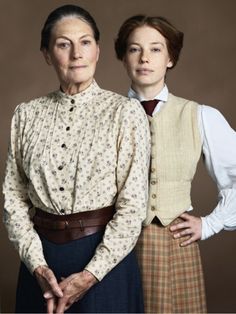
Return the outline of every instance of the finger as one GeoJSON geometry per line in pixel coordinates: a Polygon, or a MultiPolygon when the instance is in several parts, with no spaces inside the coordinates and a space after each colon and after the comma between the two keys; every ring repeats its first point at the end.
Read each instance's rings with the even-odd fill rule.
{"type": "Polygon", "coordinates": [[[45,299],[49,299],[54,297],[54,293],[50,290],[49,290],[45,291],[45,293],[43,295],[45,299]]]}
{"type": "Polygon", "coordinates": [[[189,245],[198,240],[197,237],[193,236],[188,239],[184,241],[179,245],[182,247],[184,247],[189,245]]]}
{"type": "Polygon", "coordinates": [[[51,298],[47,300],[47,313],[49,314],[53,314],[54,312],[54,307],[55,303],[54,300],[55,302],[54,298],[51,298]]]}
{"type": "Polygon", "coordinates": [[[186,229],[178,233],[175,233],[173,236],[175,239],[187,236],[188,235],[192,235],[193,233],[191,229],[186,229]]]}
{"type": "Polygon", "coordinates": [[[180,244],[181,247],[185,247],[193,243],[193,241],[189,240],[185,241],[180,244]]]}
{"type": "Polygon", "coordinates": [[[186,220],[190,219],[192,216],[187,213],[184,213],[180,215],[180,217],[186,220]]]}
{"type": "MultiPolygon", "coordinates": [[[[56,296],[60,297],[64,296],[63,295],[62,291],[57,282],[57,280],[55,276],[51,270],[49,269],[45,271],[45,278],[49,284],[52,290],[52,291],[56,296]]],[[[46,294],[45,292],[45,298],[47,298],[47,292],[46,294]]],[[[52,297],[50,296],[48,296],[48,297],[52,297]]]]}
{"type": "Polygon", "coordinates": [[[188,222],[182,222],[171,226],[170,229],[171,232],[181,229],[188,228],[189,224],[188,226],[188,222]]]}
{"type": "Polygon", "coordinates": [[[57,308],[56,309],[56,313],[64,313],[66,306],[70,307],[69,306],[71,305],[67,304],[68,302],[69,301],[65,298],[60,298],[58,302],[57,308]]]}

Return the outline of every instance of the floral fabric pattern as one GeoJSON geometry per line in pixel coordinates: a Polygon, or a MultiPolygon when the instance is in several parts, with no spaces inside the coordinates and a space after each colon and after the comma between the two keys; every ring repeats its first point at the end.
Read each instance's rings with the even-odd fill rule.
{"type": "Polygon", "coordinates": [[[127,98],[112,92],[100,89],[95,81],[86,90],[73,96],[57,91],[50,94],[19,105],[16,109],[12,120],[11,135],[3,192],[5,196],[4,221],[8,231],[9,237],[19,252],[21,258],[31,272],[38,266],[47,264],[43,255],[41,243],[30,219],[29,211],[30,207],[37,207],[49,213],[61,215],[93,210],[115,204],[116,212],[113,218],[107,225],[103,240],[97,248],[94,256],[86,268],[100,280],[131,251],[135,244],[141,230],[141,224],[146,215],[150,145],[149,125],[144,111],[137,100],[127,98]]]}

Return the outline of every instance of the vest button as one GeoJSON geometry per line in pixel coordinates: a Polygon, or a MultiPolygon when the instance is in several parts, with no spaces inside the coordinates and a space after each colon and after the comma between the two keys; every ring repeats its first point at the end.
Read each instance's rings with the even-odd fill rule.
{"type": "Polygon", "coordinates": [[[156,199],[156,194],[152,194],[152,198],[155,199],[156,199]]]}
{"type": "Polygon", "coordinates": [[[156,180],[152,180],[151,183],[153,185],[155,185],[157,183],[156,180]]]}
{"type": "Polygon", "coordinates": [[[154,211],[156,210],[156,207],[155,206],[151,206],[151,210],[154,211]]]}

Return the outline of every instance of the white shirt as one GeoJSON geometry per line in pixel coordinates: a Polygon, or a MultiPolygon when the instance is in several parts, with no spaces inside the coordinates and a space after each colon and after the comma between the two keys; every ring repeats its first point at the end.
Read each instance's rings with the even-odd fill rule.
{"type": "MultiPolygon", "coordinates": [[[[199,105],[198,110],[198,122],[202,140],[202,152],[204,156],[204,163],[210,175],[216,183],[219,192],[218,197],[218,203],[214,210],[208,215],[202,218],[202,233],[201,238],[202,240],[206,239],[222,230],[236,230],[236,133],[230,126],[221,113],[217,110],[209,106],[203,105],[199,105]]],[[[155,115],[166,102],[167,101],[169,92],[166,84],[159,94],[154,98],[159,100],[158,106],[155,107],[152,115],[155,115]]],[[[138,96],[135,91],[130,88],[128,95],[131,98],[137,98],[139,101],[148,100],[138,96]]],[[[192,207],[188,209],[192,211],[192,207]]]]}

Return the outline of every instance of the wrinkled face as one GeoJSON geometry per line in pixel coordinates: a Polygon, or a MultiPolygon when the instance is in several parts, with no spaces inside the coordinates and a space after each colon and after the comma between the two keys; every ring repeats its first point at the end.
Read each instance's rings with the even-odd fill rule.
{"type": "Polygon", "coordinates": [[[52,29],[50,41],[48,50],[43,51],[45,57],[48,64],[52,64],[56,70],[61,86],[67,89],[68,87],[79,86],[79,90],[85,90],[90,84],[92,82],[99,56],[99,47],[95,41],[93,31],[89,24],[76,17],[64,17],[56,23],[52,29]]]}
{"type": "Polygon", "coordinates": [[[167,48],[166,41],[162,34],[154,28],[147,25],[145,25],[135,29],[129,36],[128,41],[127,50],[123,62],[129,76],[132,82],[132,87],[136,90],[143,89],[147,87],[151,87],[159,92],[164,86],[165,75],[168,67],[171,67],[173,64],[170,60],[169,54],[167,48]]]}

